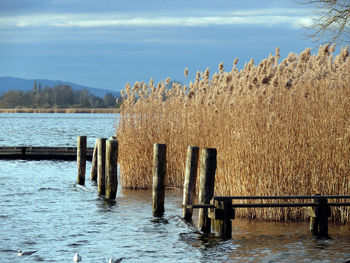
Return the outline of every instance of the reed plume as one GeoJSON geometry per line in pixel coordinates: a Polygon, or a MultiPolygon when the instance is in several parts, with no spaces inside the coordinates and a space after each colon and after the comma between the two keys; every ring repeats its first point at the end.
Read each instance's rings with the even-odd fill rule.
{"type": "MultiPolygon", "coordinates": [[[[134,87],[127,85],[123,93],[123,101],[117,135],[120,145],[119,159],[122,184],[124,188],[143,189],[151,188],[152,160],[153,143],[167,143],[167,186],[182,187],[186,149],[188,145],[218,148],[218,164],[215,191],[215,195],[278,195],[349,194],[350,180],[350,63],[348,47],[343,48],[338,55],[334,55],[334,46],[320,46],[318,53],[313,55],[309,48],[298,54],[291,53],[280,62],[280,48],[256,65],[252,59],[240,70],[236,69],[237,60],[234,61],[232,71],[225,72],[222,62],[218,67],[219,72],[209,76],[209,69],[203,73],[197,72],[196,77],[188,86],[175,84],[169,89],[165,89],[165,83],[161,82],[156,85],[152,81],[148,84],[135,83],[134,87]]],[[[304,209],[283,208],[279,209],[261,209],[239,210],[237,215],[251,219],[278,220],[301,220],[306,218],[304,209]]],[[[349,222],[349,208],[336,208],[332,213],[332,221],[349,222]]]]}

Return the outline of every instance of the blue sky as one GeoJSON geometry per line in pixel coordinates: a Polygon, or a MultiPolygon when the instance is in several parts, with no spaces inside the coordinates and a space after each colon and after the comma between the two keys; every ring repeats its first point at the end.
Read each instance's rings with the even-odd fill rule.
{"type": "Polygon", "coordinates": [[[300,5],[291,0],[274,0],[270,1],[252,0],[235,1],[231,0],[172,1],[168,0],[122,0],[0,0],[0,76],[12,76],[29,79],[48,79],[69,81],[92,87],[109,89],[117,91],[122,89],[127,82],[146,81],[153,77],[156,82],[169,76],[172,80],[185,81],[183,73],[186,66],[192,79],[197,71],[203,71],[209,66],[211,74],[217,71],[217,66],[222,60],[226,69],[230,71],[234,59],[238,58],[240,68],[253,57],[256,63],[275,51],[275,47],[280,47],[282,58],[290,52],[299,52],[308,47],[317,49],[319,44],[305,37],[305,31],[300,25],[310,23],[313,12],[309,6],[300,5]]]}

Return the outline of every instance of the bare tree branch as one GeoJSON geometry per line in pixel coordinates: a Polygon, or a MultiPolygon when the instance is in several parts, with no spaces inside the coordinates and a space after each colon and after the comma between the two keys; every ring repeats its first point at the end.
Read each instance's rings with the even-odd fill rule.
{"type": "Polygon", "coordinates": [[[308,36],[314,39],[314,41],[319,41],[325,37],[329,43],[342,42],[348,43],[350,39],[350,0],[294,0],[298,3],[313,6],[315,9],[315,18],[312,20],[312,24],[309,26],[304,26],[308,29],[313,32],[308,36]]]}

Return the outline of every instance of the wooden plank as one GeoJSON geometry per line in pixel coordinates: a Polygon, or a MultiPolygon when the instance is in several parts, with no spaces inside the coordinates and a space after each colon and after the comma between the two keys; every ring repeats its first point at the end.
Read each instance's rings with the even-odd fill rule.
{"type": "Polygon", "coordinates": [[[18,159],[22,157],[24,153],[22,152],[25,151],[24,147],[0,147],[0,158],[1,160],[3,156],[5,157],[6,155],[7,159],[18,159]]]}
{"type": "MultiPolygon", "coordinates": [[[[0,159],[15,159],[38,160],[70,160],[75,161],[77,157],[77,147],[45,147],[23,146],[18,147],[0,147],[0,159]]],[[[87,151],[87,161],[92,159],[93,148],[88,146],[87,151]]]]}
{"type": "Polygon", "coordinates": [[[313,199],[317,199],[321,197],[324,197],[328,199],[350,199],[350,195],[323,195],[321,196],[314,195],[310,196],[214,196],[214,200],[244,200],[263,199],[261,200],[268,199],[313,199]]]}
{"type": "MultiPolygon", "coordinates": [[[[314,203],[273,203],[267,204],[269,203],[265,204],[233,204],[232,207],[237,208],[258,208],[277,207],[315,207],[318,205],[314,203]]],[[[215,205],[211,204],[196,204],[192,205],[188,205],[184,206],[181,207],[185,207],[189,209],[208,208],[215,208],[215,205]]],[[[350,203],[329,203],[326,205],[331,206],[350,206],[350,203]]]]}
{"type": "Polygon", "coordinates": [[[342,203],[328,203],[327,206],[350,206],[350,203],[349,202],[346,202],[342,203]]]}
{"type": "Polygon", "coordinates": [[[232,207],[237,208],[261,208],[278,207],[314,207],[318,205],[314,203],[262,203],[264,204],[260,203],[258,204],[232,204],[232,207]]]}

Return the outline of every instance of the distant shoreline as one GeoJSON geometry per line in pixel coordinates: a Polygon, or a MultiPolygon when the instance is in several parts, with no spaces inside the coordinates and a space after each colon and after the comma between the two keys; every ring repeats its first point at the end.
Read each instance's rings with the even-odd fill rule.
{"type": "Polygon", "coordinates": [[[47,108],[49,109],[41,108],[34,109],[32,108],[17,108],[15,109],[0,109],[0,113],[120,113],[120,109],[118,108],[47,108]]]}

